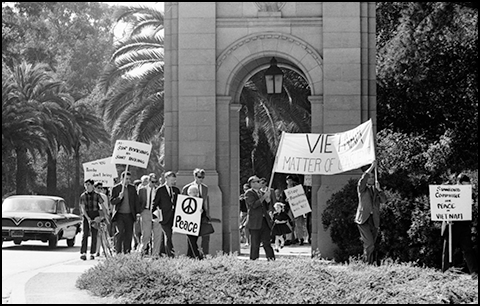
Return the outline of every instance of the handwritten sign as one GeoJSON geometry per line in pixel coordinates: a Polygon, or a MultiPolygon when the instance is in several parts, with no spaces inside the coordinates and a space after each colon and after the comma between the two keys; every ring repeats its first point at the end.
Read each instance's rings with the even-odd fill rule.
{"type": "Polygon", "coordinates": [[[429,189],[431,214],[431,221],[453,221],[466,220],[464,221],[472,220],[472,185],[429,185],[429,189]]]}
{"type": "Polygon", "coordinates": [[[92,179],[96,182],[101,182],[104,187],[114,187],[114,178],[118,177],[117,170],[115,164],[111,164],[111,156],[106,158],[97,160],[91,162],[83,163],[84,175],[84,180],[92,179]]]}
{"type": "Polygon", "coordinates": [[[148,164],[149,157],[151,152],[151,144],[148,144],[139,142],[123,140],[116,140],[115,147],[112,156],[112,163],[118,164],[122,164],[136,166],[142,168],[147,168],[148,164]]]}
{"type": "Polygon", "coordinates": [[[274,168],[274,172],[296,174],[315,174],[332,175],[352,170],[371,163],[375,160],[374,140],[373,136],[372,123],[371,119],[366,122],[351,130],[345,132],[332,134],[323,134],[287,133],[283,132],[279,147],[277,151],[274,168]]]}
{"type": "Polygon", "coordinates": [[[289,188],[284,191],[294,218],[311,212],[311,209],[306,196],[302,185],[298,185],[294,187],[289,188]]]}
{"type": "Polygon", "coordinates": [[[199,235],[201,219],[201,211],[203,203],[203,199],[198,197],[194,197],[183,195],[178,195],[175,211],[174,218],[174,223],[172,229],[173,232],[197,236],[199,235]]]}

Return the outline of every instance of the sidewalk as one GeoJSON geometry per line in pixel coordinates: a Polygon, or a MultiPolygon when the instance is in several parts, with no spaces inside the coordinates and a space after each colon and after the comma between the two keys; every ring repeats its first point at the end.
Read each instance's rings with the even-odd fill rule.
{"type": "MultiPolygon", "coordinates": [[[[89,260],[83,261],[78,258],[66,263],[46,268],[23,283],[18,285],[12,292],[8,304],[117,304],[121,302],[114,298],[103,298],[92,295],[89,291],[78,289],[75,285],[76,281],[80,275],[90,268],[102,261],[105,257],[101,257],[94,260],[89,260]]],[[[293,256],[311,256],[311,246],[307,244],[303,246],[295,245],[285,247],[275,254],[278,259],[293,256]]],[[[237,257],[240,259],[249,260],[249,249],[242,244],[241,254],[237,257]]],[[[261,246],[259,260],[266,260],[263,248],[261,246]]]]}

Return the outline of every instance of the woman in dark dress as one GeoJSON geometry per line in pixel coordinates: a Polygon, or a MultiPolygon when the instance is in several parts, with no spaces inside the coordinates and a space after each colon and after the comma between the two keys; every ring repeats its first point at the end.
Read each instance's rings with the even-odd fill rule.
{"type": "Polygon", "coordinates": [[[275,251],[279,253],[279,248],[283,248],[285,240],[283,236],[291,232],[291,230],[287,224],[289,217],[285,210],[285,204],[277,201],[274,205],[275,211],[273,217],[274,224],[272,228],[272,233],[275,237],[275,251]]]}

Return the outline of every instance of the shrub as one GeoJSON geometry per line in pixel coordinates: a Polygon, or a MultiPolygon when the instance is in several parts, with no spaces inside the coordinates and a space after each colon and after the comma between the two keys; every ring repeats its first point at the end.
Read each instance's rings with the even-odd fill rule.
{"type": "Polygon", "coordinates": [[[339,265],[317,259],[303,257],[287,258],[280,257],[275,261],[271,262],[260,260],[254,261],[237,258],[236,254],[211,256],[203,260],[196,260],[181,256],[174,258],[149,259],[133,254],[116,256],[101,262],[81,275],[77,281],[77,287],[91,291],[94,295],[114,297],[123,303],[148,304],[188,304],[193,303],[208,304],[265,304],[336,303],[343,304],[376,303],[478,303],[478,282],[467,275],[449,272],[443,273],[432,269],[416,267],[410,264],[386,263],[379,267],[367,265],[351,258],[349,265],[339,265]]]}

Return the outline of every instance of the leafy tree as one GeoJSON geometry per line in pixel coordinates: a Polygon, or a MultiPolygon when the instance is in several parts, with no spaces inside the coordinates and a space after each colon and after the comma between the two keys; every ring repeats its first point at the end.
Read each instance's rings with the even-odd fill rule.
{"type": "Polygon", "coordinates": [[[389,3],[379,2],[377,6],[377,59],[378,121],[379,129],[388,128],[401,133],[423,135],[429,141],[437,140],[442,134],[451,137],[453,153],[450,157],[449,164],[459,168],[472,169],[478,168],[478,72],[478,6],[471,3],[447,2],[397,2],[389,3]]]}

